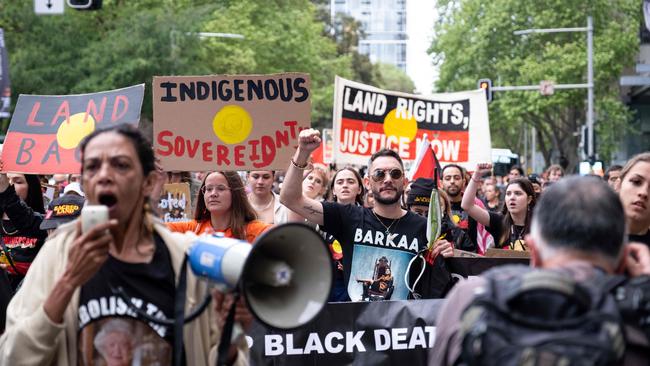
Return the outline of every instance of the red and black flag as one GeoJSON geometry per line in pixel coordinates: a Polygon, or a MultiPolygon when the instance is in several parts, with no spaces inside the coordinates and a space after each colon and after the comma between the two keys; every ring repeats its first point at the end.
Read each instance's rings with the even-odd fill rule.
{"type": "Polygon", "coordinates": [[[20,95],[3,145],[2,158],[5,171],[37,174],[80,173],[80,164],[78,146],[82,139],[95,130],[125,123],[137,125],[139,121],[144,93],[144,83],[122,89],[88,94],[53,96],[29,95],[20,95]]]}

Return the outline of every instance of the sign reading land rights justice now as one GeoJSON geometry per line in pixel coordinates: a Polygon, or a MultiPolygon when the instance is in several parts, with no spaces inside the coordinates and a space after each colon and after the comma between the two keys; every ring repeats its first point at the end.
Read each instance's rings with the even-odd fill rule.
{"type": "Polygon", "coordinates": [[[80,173],[80,152],[78,146],[83,138],[97,129],[105,128],[120,124],[127,123],[138,126],[144,93],[144,83],[126,88],[87,94],[50,96],[44,95],[20,95],[8,130],[2,152],[2,158],[5,171],[37,174],[80,173]]]}
{"type": "Polygon", "coordinates": [[[154,115],[154,143],[156,154],[160,157],[164,170],[171,171],[285,169],[297,145],[300,130],[310,127],[310,80],[308,74],[294,73],[267,75],[164,76],[154,78],[153,85],[154,115]]]}
{"type": "Polygon", "coordinates": [[[406,161],[414,160],[418,146],[425,134],[441,163],[456,163],[472,170],[478,162],[491,161],[491,141],[489,128],[487,104],[482,90],[440,94],[425,96],[388,91],[337,77],[335,83],[334,112],[334,159],[337,163],[348,164],[366,164],[371,154],[384,147],[398,151],[402,159],[406,161]]]}

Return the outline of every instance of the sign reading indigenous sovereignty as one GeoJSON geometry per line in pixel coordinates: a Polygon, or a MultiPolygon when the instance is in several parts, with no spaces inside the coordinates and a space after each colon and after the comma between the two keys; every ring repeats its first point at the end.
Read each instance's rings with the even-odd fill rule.
{"type": "Polygon", "coordinates": [[[250,360],[252,365],[381,365],[429,365],[428,354],[435,341],[435,325],[436,317],[443,300],[434,300],[361,302],[345,303],[329,303],[314,321],[300,328],[290,331],[280,331],[276,329],[268,329],[254,321],[248,340],[250,346],[250,360]]]}
{"type": "Polygon", "coordinates": [[[144,83],[126,88],[89,94],[49,96],[41,95],[20,95],[7,133],[2,154],[5,171],[39,174],[80,173],[80,152],[78,146],[82,139],[97,129],[107,128],[118,124],[127,123],[138,126],[144,93],[144,83]]]}
{"type": "Polygon", "coordinates": [[[411,161],[415,159],[417,149],[425,134],[441,163],[456,163],[472,170],[477,162],[491,161],[491,141],[489,128],[487,104],[484,92],[480,90],[424,96],[388,91],[337,77],[335,84],[334,111],[334,159],[337,163],[366,165],[371,154],[384,147],[396,150],[404,161],[411,161]]]}
{"type": "Polygon", "coordinates": [[[223,75],[211,76],[155,77],[153,83],[154,113],[154,136],[155,150],[165,170],[203,171],[208,170],[263,170],[285,169],[297,145],[300,130],[310,127],[310,80],[307,74],[288,73],[269,75],[223,75]]]}

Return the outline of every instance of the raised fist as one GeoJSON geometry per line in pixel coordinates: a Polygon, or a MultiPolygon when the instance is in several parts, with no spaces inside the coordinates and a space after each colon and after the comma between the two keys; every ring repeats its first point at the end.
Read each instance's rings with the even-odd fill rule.
{"type": "Polygon", "coordinates": [[[320,133],[318,130],[313,129],[309,128],[311,129],[306,129],[301,131],[299,135],[299,146],[301,150],[305,151],[310,153],[319,147],[321,142],[320,133]]]}

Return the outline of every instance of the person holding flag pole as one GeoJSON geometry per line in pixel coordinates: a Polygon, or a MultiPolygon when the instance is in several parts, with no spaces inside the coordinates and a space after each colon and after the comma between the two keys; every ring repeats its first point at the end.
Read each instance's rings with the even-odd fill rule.
{"type": "MultiPolygon", "coordinates": [[[[405,278],[406,285],[416,298],[432,298],[443,297],[454,283],[441,275],[449,275],[443,260],[435,260],[439,257],[444,258],[454,256],[454,244],[447,239],[447,230],[443,234],[444,214],[445,207],[441,207],[441,198],[438,189],[438,174],[440,167],[438,160],[425,134],[424,138],[418,150],[415,161],[408,174],[411,179],[415,179],[408,197],[407,202],[410,211],[418,213],[417,207],[428,204],[426,235],[428,242],[427,247],[411,260],[405,278]]],[[[449,223],[446,224],[445,229],[449,229],[449,223]]]]}

